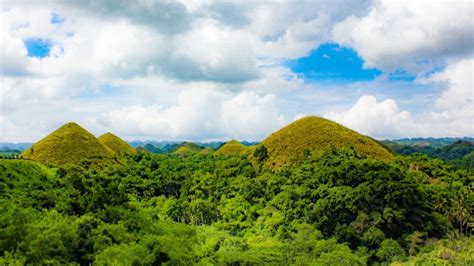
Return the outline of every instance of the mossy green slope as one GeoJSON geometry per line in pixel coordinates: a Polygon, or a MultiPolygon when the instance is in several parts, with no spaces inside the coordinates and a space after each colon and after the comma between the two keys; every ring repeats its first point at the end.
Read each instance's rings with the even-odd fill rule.
{"type": "Polygon", "coordinates": [[[353,147],[356,151],[369,157],[385,160],[393,158],[393,155],[377,142],[369,138],[330,120],[314,116],[310,116],[298,120],[288,125],[274,133],[262,142],[269,152],[269,157],[266,161],[266,166],[275,167],[279,167],[300,161],[304,158],[305,151],[309,151],[316,154],[322,152],[332,145],[337,148],[348,147],[353,147]]]}
{"type": "Polygon", "coordinates": [[[200,154],[207,155],[212,154],[216,151],[210,147],[205,147],[204,149],[200,151],[200,154]]]}
{"type": "Polygon", "coordinates": [[[248,147],[242,144],[236,140],[232,140],[226,143],[217,150],[215,154],[218,155],[238,156],[246,154],[249,150],[248,147]]]}
{"type": "Polygon", "coordinates": [[[53,165],[60,165],[68,163],[79,163],[82,159],[105,160],[111,160],[113,156],[112,152],[101,144],[96,137],[86,130],[75,123],[67,123],[38,142],[32,145],[30,148],[23,152],[21,156],[25,158],[53,165]]]}
{"type": "Polygon", "coordinates": [[[103,145],[108,148],[115,154],[135,154],[136,152],[137,151],[126,142],[117,136],[109,132],[102,135],[98,138],[98,141],[103,145]]]}
{"type": "Polygon", "coordinates": [[[37,162],[25,160],[0,159],[0,178],[5,178],[22,180],[25,179],[27,180],[29,176],[38,176],[51,177],[55,176],[56,169],[47,167],[37,162]]]}
{"type": "Polygon", "coordinates": [[[193,153],[197,153],[204,149],[203,148],[203,147],[191,142],[182,142],[178,147],[174,152],[174,153],[182,155],[185,154],[193,153]]]}

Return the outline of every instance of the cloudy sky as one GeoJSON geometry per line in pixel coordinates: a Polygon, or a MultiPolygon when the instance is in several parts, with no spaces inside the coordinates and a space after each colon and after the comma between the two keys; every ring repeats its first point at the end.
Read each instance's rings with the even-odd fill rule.
{"type": "Polygon", "coordinates": [[[115,0],[65,1],[16,1],[2,0],[0,4],[1,39],[0,141],[35,141],[66,122],[75,121],[96,134],[112,131],[128,140],[226,140],[232,138],[243,140],[260,140],[278,128],[304,115],[318,115],[334,120],[360,132],[376,138],[474,136],[474,2],[458,0],[449,1],[317,1],[192,1],[115,0]]]}

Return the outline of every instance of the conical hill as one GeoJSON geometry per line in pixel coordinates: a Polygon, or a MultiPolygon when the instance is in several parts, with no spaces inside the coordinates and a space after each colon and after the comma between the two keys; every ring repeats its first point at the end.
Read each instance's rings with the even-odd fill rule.
{"type": "Polygon", "coordinates": [[[322,118],[314,116],[311,116],[299,119],[275,132],[262,142],[267,149],[269,156],[265,163],[267,166],[278,167],[300,161],[304,158],[304,153],[308,151],[315,154],[321,153],[333,144],[336,148],[349,147],[353,147],[356,151],[369,157],[385,160],[393,158],[393,156],[388,150],[376,141],[370,138],[345,127],[335,122],[322,118]]]}
{"type": "Polygon", "coordinates": [[[115,154],[124,154],[126,153],[131,154],[135,154],[136,152],[137,151],[126,142],[117,136],[109,132],[102,135],[98,138],[98,141],[103,145],[108,148],[115,154]]]}
{"type": "Polygon", "coordinates": [[[174,153],[182,155],[187,154],[193,153],[197,153],[204,149],[204,148],[195,143],[189,142],[184,142],[180,144],[174,152],[174,153]]]}
{"type": "Polygon", "coordinates": [[[61,165],[67,163],[78,163],[83,159],[107,160],[112,159],[113,155],[111,151],[102,145],[95,136],[77,124],[72,122],[64,125],[36,143],[22,153],[22,157],[41,162],[54,165],[61,165]]]}
{"type": "Polygon", "coordinates": [[[217,150],[215,154],[218,155],[224,155],[237,156],[246,154],[249,150],[248,147],[242,144],[236,140],[231,140],[223,145],[217,150]]]}

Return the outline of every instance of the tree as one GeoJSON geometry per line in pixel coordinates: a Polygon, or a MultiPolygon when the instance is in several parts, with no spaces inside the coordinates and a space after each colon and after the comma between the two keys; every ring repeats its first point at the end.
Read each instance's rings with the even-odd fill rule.
{"type": "Polygon", "coordinates": [[[384,239],[381,244],[379,248],[376,253],[376,255],[381,261],[386,262],[398,261],[403,260],[405,256],[405,252],[404,251],[396,241],[392,239],[384,239]]]}
{"type": "Polygon", "coordinates": [[[268,151],[266,147],[262,144],[263,145],[259,145],[255,150],[253,154],[256,159],[257,157],[257,159],[259,163],[263,163],[268,157],[268,151]]]}

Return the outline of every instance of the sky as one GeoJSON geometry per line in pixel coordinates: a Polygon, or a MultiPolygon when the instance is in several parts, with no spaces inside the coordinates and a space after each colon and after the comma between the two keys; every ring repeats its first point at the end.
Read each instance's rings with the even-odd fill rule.
{"type": "Polygon", "coordinates": [[[453,137],[474,136],[474,2],[461,0],[445,1],[371,1],[349,0],[321,1],[253,1],[173,0],[169,1],[127,0],[41,1],[1,0],[0,5],[1,41],[0,142],[35,142],[65,123],[75,121],[97,135],[110,131],[128,140],[179,140],[204,141],[233,139],[259,141],[286,124],[307,115],[321,116],[378,139],[414,137],[453,137]]]}

